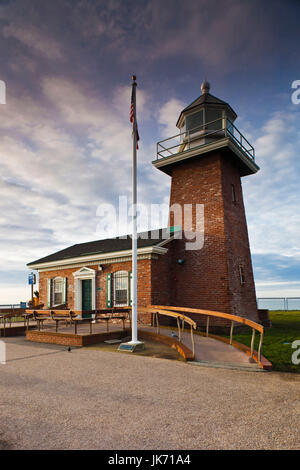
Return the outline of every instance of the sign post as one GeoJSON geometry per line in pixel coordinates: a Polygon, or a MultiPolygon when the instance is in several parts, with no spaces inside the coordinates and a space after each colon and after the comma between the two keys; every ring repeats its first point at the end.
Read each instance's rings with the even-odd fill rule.
{"type": "Polygon", "coordinates": [[[31,299],[33,305],[34,300],[33,291],[33,287],[36,283],[36,276],[35,274],[31,272],[28,276],[28,284],[31,285],[31,299]]]}

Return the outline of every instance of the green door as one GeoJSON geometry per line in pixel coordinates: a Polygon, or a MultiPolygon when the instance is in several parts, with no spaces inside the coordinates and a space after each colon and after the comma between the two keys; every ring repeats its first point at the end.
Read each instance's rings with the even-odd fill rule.
{"type": "MultiPolygon", "coordinates": [[[[82,311],[92,310],[92,280],[88,279],[89,280],[82,280],[82,311]]],[[[89,316],[89,314],[84,314],[83,312],[82,316],[85,317],[89,316]]]]}

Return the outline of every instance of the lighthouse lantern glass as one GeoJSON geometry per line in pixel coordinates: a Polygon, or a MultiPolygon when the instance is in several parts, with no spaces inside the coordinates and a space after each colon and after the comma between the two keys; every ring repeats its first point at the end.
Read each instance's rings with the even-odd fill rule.
{"type": "Polygon", "coordinates": [[[190,132],[190,133],[199,131],[202,126],[203,126],[204,122],[204,114],[203,109],[199,111],[186,117],[186,130],[190,132]]]}

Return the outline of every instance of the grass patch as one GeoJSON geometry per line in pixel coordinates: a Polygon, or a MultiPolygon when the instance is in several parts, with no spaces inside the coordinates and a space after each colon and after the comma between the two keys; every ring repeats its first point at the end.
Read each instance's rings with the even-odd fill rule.
{"type": "MultiPolygon", "coordinates": [[[[15,316],[17,317],[6,318],[6,325],[9,325],[10,321],[13,323],[20,322],[24,322],[24,317],[19,316],[15,316]]],[[[3,324],[3,320],[1,318],[1,324],[3,324]]]]}
{"type": "MultiPolygon", "coordinates": [[[[265,328],[262,350],[262,354],[273,364],[273,370],[279,371],[300,373],[300,364],[298,365],[292,363],[292,355],[296,350],[291,348],[293,341],[300,340],[300,311],[270,311],[269,316],[272,323],[272,328],[265,328]]],[[[251,328],[249,332],[234,334],[234,340],[250,347],[251,341],[251,328]]],[[[260,335],[256,332],[255,348],[257,351],[260,335]]],[[[223,336],[230,337],[227,334],[223,336]]]]}

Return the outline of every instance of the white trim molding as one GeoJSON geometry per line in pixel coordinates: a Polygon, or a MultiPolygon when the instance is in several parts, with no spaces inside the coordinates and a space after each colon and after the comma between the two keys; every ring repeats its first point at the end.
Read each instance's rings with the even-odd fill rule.
{"type": "MultiPolygon", "coordinates": [[[[121,251],[110,252],[101,254],[96,254],[87,256],[83,256],[49,262],[39,263],[27,265],[30,269],[36,269],[38,270],[48,268],[54,268],[64,266],[64,267],[73,265],[77,263],[83,264],[93,262],[92,264],[102,263],[102,260],[106,260],[109,259],[113,261],[117,258],[122,258],[127,257],[131,255],[132,250],[125,250],[121,251]]],[[[159,255],[164,254],[169,250],[160,246],[156,245],[151,247],[139,248],[137,251],[138,255],[150,255],[155,254],[159,255]]],[[[170,241],[171,239],[167,240],[170,241]]]]}

